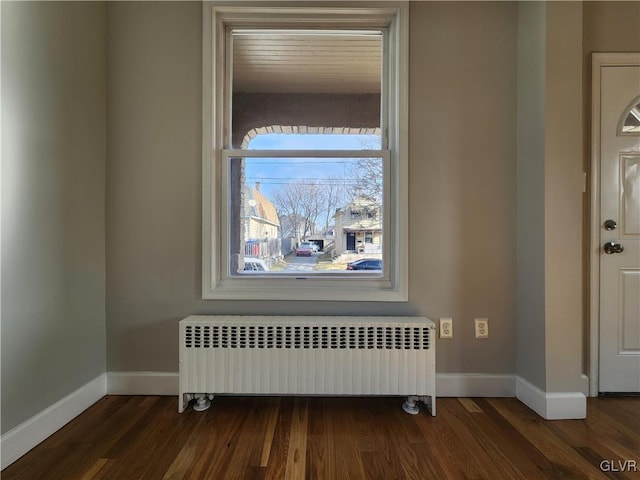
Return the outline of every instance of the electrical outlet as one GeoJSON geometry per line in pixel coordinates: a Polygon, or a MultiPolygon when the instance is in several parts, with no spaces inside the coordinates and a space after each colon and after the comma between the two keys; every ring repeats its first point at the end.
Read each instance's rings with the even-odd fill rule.
{"type": "Polygon", "coordinates": [[[440,332],[440,338],[453,338],[453,318],[440,318],[439,324],[440,332]]]}
{"type": "Polygon", "coordinates": [[[475,318],[475,338],[488,338],[489,335],[488,318],[475,318]]]}

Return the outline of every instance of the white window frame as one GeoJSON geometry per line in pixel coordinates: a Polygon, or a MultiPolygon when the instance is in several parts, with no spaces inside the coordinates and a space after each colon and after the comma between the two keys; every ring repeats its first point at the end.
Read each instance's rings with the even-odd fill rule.
{"type": "MultiPolygon", "coordinates": [[[[263,3],[250,5],[233,3],[205,2],[203,8],[203,222],[202,295],[204,299],[361,301],[408,302],[408,2],[376,2],[365,8],[362,2],[342,2],[340,7],[306,3],[266,8],[263,3]],[[249,26],[253,28],[278,28],[309,23],[322,28],[386,28],[384,58],[382,103],[384,160],[383,262],[384,268],[382,276],[339,275],[247,276],[229,274],[228,176],[226,170],[228,158],[247,155],[231,149],[229,143],[230,134],[224,127],[232,104],[226,86],[231,74],[225,71],[225,37],[228,26],[249,26]]],[[[269,151],[270,156],[294,157],[302,152],[288,151],[269,151]]],[[[356,158],[366,156],[366,151],[340,152],[346,157],[356,158]]],[[[315,151],[313,156],[324,157],[327,152],[315,151]]]]}

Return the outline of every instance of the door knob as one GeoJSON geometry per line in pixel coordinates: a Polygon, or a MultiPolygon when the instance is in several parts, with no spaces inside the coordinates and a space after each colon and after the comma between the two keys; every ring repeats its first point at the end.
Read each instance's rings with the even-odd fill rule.
{"type": "Polygon", "coordinates": [[[613,242],[606,242],[603,247],[604,252],[607,254],[621,253],[624,251],[624,247],[621,244],[613,242]]]}
{"type": "Polygon", "coordinates": [[[609,219],[605,221],[603,227],[604,225],[605,230],[610,231],[614,230],[617,228],[617,224],[614,220],[610,219],[609,219]]]}

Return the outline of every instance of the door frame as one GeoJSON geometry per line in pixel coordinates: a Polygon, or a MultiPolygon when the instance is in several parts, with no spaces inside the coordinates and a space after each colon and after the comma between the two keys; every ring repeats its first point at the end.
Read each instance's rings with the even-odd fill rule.
{"type": "Polygon", "coordinates": [[[600,125],[601,119],[600,96],[601,82],[601,68],[612,66],[640,66],[640,53],[592,53],[592,60],[591,145],[591,166],[590,225],[590,244],[589,253],[590,278],[589,291],[590,350],[589,373],[589,396],[597,396],[599,392],[599,373],[600,291],[600,268],[601,248],[600,201],[601,197],[600,186],[601,173],[600,168],[601,136],[600,125]]]}

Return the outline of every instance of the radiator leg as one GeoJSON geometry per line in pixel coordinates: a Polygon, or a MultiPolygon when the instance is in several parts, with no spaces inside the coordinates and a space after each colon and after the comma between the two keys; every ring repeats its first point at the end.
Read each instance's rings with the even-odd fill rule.
{"type": "Polygon", "coordinates": [[[436,403],[435,395],[431,396],[425,396],[419,397],[419,400],[423,402],[427,407],[429,411],[432,416],[436,416],[436,407],[435,403],[436,403]]]}
{"type": "Polygon", "coordinates": [[[193,407],[194,410],[200,412],[206,410],[211,406],[211,402],[207,397],[205,394],[198,394],[194,397],[196,397],[196,402],[193,407]]]}
{"type": "Polygon", "coordinates": [[[409,396],[405,402],[403,403],[402,407],[405,412],[410,414],[415,415],[419,413],[419,409],[416,402],[418,401],[418,397],[416,396],[409,396]]]}
{"type": "Polygon", "coordinates": [[[187,407],[189,403],[193,398],[192,394],[185,393],[181,395],[179,395],[179,400],[178,413],[182,413],[187,407]]]}

